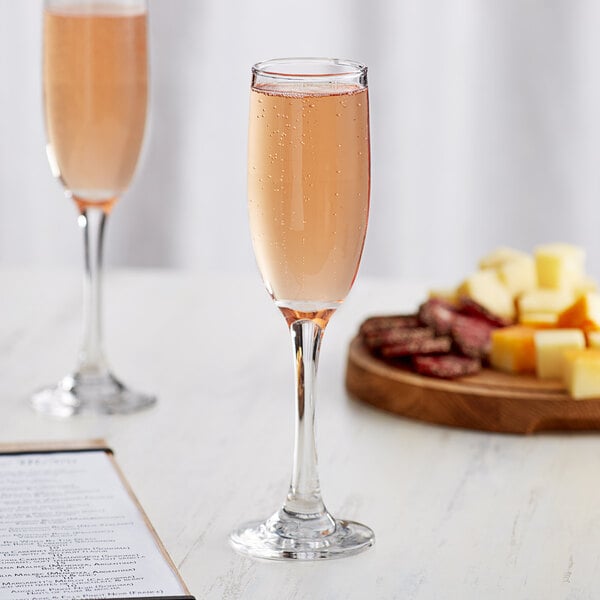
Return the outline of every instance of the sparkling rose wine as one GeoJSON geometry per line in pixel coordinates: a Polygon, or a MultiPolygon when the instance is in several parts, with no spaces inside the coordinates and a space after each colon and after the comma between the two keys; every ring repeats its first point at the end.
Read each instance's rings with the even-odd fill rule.
{"type": "Polygon", "coordinates": [[[265,84],[251,90],[249,141],[248,186],[250,226],[256,258],[267,287],[279,306],[308,310],[311,306],[334,307],[346,297],[356,276],[365,238],[369,210],[370,162],[367,89],[354,87],[338,88],[332,94],[331,85],[322,93],[317,86],[296,89],[265,84]]]}
{"type": "Polygon", "coordinates": [[[80,202],[105,202],[116,197],[127,187],[134,172],[143,138],[147,100],[146,13],[110,9],[100,3],[96,10],[46,11],[44,19],[44,60],[43,65],[45,110],[48,139],[48,155],[55,174],[61,178],[65,186],[80,202]]]}

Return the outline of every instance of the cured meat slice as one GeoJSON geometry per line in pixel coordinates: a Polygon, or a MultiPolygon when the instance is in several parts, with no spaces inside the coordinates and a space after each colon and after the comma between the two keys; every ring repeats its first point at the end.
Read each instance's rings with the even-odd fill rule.
{"type": "Polygon", "coordinates": [[[468,357],[483,359],[487,357],[491,349],[491,333],[496,327],[481,319],[457,314],[451,328],[451,334],[457,347],[461,353],[468,357]]]}
{"type": "Polygon", "coordinates": [[[435,354],[446,353],[450,351],[452,344],[452,339],[447,336],[436,337],[421,339],[408,339],[403,342],[380,347],[381,356],[388,358],[397,358],[419,354],[435,354]]]}
{"type": "Polygon", "coordinates": [[[460,299],[460,305],[459,312],[464,315],[476,318],[482,320],[495,327],[504,327],[510,325],[512,321],[494,314],[471,298],[465,296],[460,299]]]}
{"type": "Polygon", "coordinates": [[[420,305],[418,314],[372,317],[368,319],[360,326],[360,335],[365,345],[374,356],[399,363],[411,364],[414,370],[424,375],[443,378],[453,378],[475,373],[481,369],[482,361],[487,360],[491,346],[491,331],[508,323],[504,319],[493,314],[470,298],[462,298],[459,306],[439,298],[432,298],[420,305]]]}
{"type": "Polygon", "coordinates": [[[431,356],[417,355],[412,358],[413,367],[417,373],[427,376],[449,379],[459,377],[475,374],[481,370],[481,360],[469,357],[446,354],[445,355],[431,356]]]}
{"type": "Polygon", "coordinates": [[[406,341],[430,339],[434,337],[434,331],[428,327],[414,327],[412,328],[393,328],[382,330],[364,337],[365,344],[372,350],[376,350],[384,346],[388,346],[405,343],[406,341]]]}
{"type": "Polygon", "coordinates": [[[393,328],[412,328],[419,327],[421,324],[417,315],[412,314],[410,315],[378,316],[369,318],[364,321],[360,327],[359,334],[365,338],[393,328]]]}
{"type": "Polygon", "coordinates": [[[419,307],[418,316],[422,324],[433,328],[437,335],[446,335],[451,332],[452,325],[457,315],[456,308],[450,303],[444,300],[437,298],[433,298],[428,300],[419,307]]]}

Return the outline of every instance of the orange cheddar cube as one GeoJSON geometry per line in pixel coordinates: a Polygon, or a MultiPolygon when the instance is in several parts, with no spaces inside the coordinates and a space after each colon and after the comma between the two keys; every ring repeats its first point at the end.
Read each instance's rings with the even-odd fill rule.
{"type": "Polygon", "coordinates": [[[588,292],[580,296],[574,303],[559,314],[557,325],[562,328],[580,328],[586,330],[592,330],[600,328],[600,294],[592,292],[588,292]]]}
{"type": "Polygon", "coordinates": [[[534,339],[535,328],[519,325],[515,325],[508,327],[500,328],[493,331],[491,335],[492,344],[490,357],[490,361],[493,367],[499,370],[511,373],[534,373],[536,369],[536,357],[534,339]]]}

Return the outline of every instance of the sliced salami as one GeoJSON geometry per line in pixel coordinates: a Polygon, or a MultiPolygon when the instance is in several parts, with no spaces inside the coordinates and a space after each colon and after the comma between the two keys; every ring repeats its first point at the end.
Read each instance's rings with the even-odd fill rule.
{"type": "Polygon", "coordinates": [[[434,337],[434,331],[428,327],[415,327],[413,328],[391,328],[386,330],[382,330],[378,332],[364,337],[365,344],[372,350],[376,350],[384,346],[390,346],[404,343],[408,341],[430,339],[434,337]]]}
{"type": "Polygon", "coordinates": [[[491,333],[496,327],[491,325],[487,322],[478,318],[461,315],[457,315],[451,329],[451,334],[457,347],[461,353],[468,357],[483,359],[487,357],[491,348],[491,333]]]}
{"type": "Polygon", "coordinates": [[[418,316],[422,324],[433,328],[437,335],[446,335],[450,333],[454,321],[457,315],[454,305],[444,300],[437,298],[433,298],[428,300],[419,307],[418,316]]]}
{"type": "Polygon", "coordinates": [[[450,351],[452,344],[452,339],[447,336],[436,337],[420,339],[408,339],[403,342],[392,345],[382,346],[380,349],[381,356],[388,358],[396,358],[415,355],[416,354],[435,354],[446,353],[450,351]]]}
{"type": "Polygon", "coordinates": [[[459,306],[438,298],[432,298],[421,304],[417,315],[400,315],[368,318],[361,326],[360,333],[364,343],[374,355],[395,362],[412,364],[413,369],[419,373],[433,377],[452,378],[476,373],[487,358],[491,347],[491,332],[498,327],[508,325],[504,319],[493,314],[470,298],[462,298],[459,306]]]}
{"type": "Polygon", "coordinates": [[[386,331],[390,329],[402,328],[402,329],[419,327],[421,325],[417,315],[411,314],[413,315],[398,315],[375,317],[369,318],[362,323],[359,331],[360,335],[366,338],[378,334],[383,331],[386,331]]]}
{"type": "Polygon", "coordinates": [[[481,370],[481,363],[479,359],[449,354],[432,356],[415,355],[412,359],[413,368],[418,373],[422,375],[440,378],[450,379],[475,374],[481,370]]]}

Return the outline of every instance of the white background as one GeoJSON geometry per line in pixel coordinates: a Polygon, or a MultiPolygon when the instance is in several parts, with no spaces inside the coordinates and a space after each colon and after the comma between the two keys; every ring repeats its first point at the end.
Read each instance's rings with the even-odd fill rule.
{"type": "MultiPolygon", "coordinates": [[[[362,268],[364,274],[454,282],[472,269],[479,255],[502,243],[530,250],[537,243],[562,240],[582,244],[588,251],[589,271],[600,276],[600,3],[593,0],[394,0],[308,0],[302,1],[151,0],[151,112],[144,156],[131,190],[113,213],[108,233],[108,258],[111,265],[180,267],[206,271],[255,272],[247,224],[245,197],[245,167],[249,72],[252,62],[277,56],[324,55],[357,59],[369,64],[372,132],[372,216],[362,268]]],[[[64,199],[59,184],[52,180],[45,156],[40,73],[42,2],[38,0],[0,0],[0,265],[80,266],[81,242],[73,207],[64,199]]]]}

